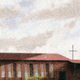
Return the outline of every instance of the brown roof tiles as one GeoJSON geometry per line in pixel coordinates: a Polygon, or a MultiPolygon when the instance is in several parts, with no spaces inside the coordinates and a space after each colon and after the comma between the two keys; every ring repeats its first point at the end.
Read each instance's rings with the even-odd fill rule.
{"type": "Polygon", "coordinates": [[[0,53],[0,60],[64,60],[69,61],[69,59],[59,54],[47,54],[33,53],[0,53]]]}

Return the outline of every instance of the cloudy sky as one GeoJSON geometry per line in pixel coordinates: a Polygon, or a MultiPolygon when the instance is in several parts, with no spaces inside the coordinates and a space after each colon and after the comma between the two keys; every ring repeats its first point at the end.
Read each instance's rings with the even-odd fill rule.
{"type": "Polygon", "coordinates": [[[74,45],[74,48],[78,51],[74,53],[74,58],[76,59],[80,59],[80,0],[0,0],[0,52],[14,52],[35,53],[58,53],[65,56],[69,58],[71,58],[72,53],[68,51],[71,50],[72,45],[74,45]]]}

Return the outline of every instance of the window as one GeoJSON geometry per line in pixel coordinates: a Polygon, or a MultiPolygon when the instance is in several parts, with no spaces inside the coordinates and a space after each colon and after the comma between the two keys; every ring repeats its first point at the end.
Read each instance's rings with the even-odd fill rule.
{"type": "Polygon", "coordinates": [[[21,64],[19,62],[18,67],[18,76],[20,79],[21,75],[21,64]]]}
{"type": "Polygon", "coordinates": [[[13,73],[14,75],[12,76],[16,77],[16,63],[13,63],[13,73]]]}
{"type": "Polygon", "coordinates": [[[50,64],[46,63],[46,76],[50,77],[49,76],[49,65],[50,64]]]}
{"type": "Polygon", "coordinates": [[[51,71],[51,78],[54,78],[54,64],[51,64],[51,69],[50,67],[51,71]]]}
{"type": "Polygon", "coordinates": [[[30,66],[30,76],[33,76],[33,64],[31,62],[29,66],[30,66]]]}
{"type": "Polygon", "coordinates": [[[25,78],[28,78],[28,64],[24,64],[25,76],[25,78]]]}
{"type": "Polygon", "coordinates": [[[11,77],[11,64],[8,64],[8,77],[11,77]]]}
{"type": "Polygon", "coordinates": [[[3,63],[2,68],[2,78],[6,77],[5,76],[5,65],[3,63]]]}
{"type": "Polygon", "coordinates": [[[38,76],[38,64],[35,64],[35,76],[38,76]]]}
{"type": "Polygon", "coordinates": [[[41,64],[41,76],[44,76],[44,64],[41,64]]]}

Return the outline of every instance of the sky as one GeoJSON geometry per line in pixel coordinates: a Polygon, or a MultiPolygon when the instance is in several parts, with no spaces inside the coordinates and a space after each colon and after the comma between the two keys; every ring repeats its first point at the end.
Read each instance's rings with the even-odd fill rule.
{"type": "Polygon", "coordinates": [[[80,59],[80,22],[80,0],[0,0],[0,52],[13,52],[22,53],[49,53],[47,54],[54,53],[52,54],[57,53],[67,57],[71,59],[72,57],[72,53],[68,50],[70,50],[72,49],[72,45],[74,45],[75,50],[77,50],[78,51],[74,53],[74,59],[80,59]]]}

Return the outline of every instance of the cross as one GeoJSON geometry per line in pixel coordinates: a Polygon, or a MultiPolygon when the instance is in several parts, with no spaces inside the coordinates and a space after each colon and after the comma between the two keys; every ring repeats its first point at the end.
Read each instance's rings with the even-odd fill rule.
{"type": "Polygon", "coordinates": [[[72,52],[72,61],[74,58],[74,52],[78,52],[75,50],[74,49],[74,45],[72,45],[72,50],[68,50],[71,52],[72,52]]]}

